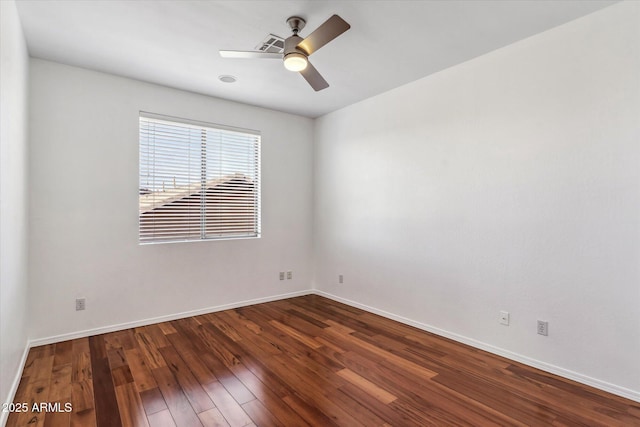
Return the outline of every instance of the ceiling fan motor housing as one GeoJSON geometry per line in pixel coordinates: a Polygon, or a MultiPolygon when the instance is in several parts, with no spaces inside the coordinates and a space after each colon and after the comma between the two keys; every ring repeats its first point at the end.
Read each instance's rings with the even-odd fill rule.
{"type": "Polygon", "coordinates": [[[298,35],[299,31],[305,27],[306,23],[304,19],[297,16],[293,16],[288,18],[286,22],[290,27],[294,34],[285,40],[284,55],[284,59],[289,54],[294,53],[298,53],[303,54],[306,58],[309,54],[302,49],[295,47],[304,39],[298,35]]]}
{"type": "Polygon", "coordinates": [[[286,39],[285,38],[284,55],[285,58],[288,54],[295,53],[299,53],[308,56],[307,52],[297,47],[297,46],[303,39],[301,36],[293,35],[286,39]]]}

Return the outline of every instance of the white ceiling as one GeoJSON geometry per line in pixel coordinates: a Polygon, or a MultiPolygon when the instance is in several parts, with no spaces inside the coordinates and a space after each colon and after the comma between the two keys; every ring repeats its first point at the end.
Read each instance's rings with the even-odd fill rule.
{"type": "Polygon", "coordinates": [[[543,1],[532,0],[410,1],[335,1],[313,0],[281,1],[95,1],[18,0],[17,4],[29,51],[32,56],[119,75],[204,94],[312,117],[319,116],[468,60],[605,7],[616,1],[579,0],[543,1]],[[311,56],[311,61],[330,84],[330,88],[315,93],[300,75],[285,70],[280,60],[222,59],[218,53],[218,49],[253,50],[270,32],[288,38],[290,31],[284,20],[296,14],[307,20],[307,26],[300,34],[305,37],[335,12],[352,25],[351,29],[311,56]],[[239,80],[232,84],[219,82],[218,75],[232,74],[239,80]]]}

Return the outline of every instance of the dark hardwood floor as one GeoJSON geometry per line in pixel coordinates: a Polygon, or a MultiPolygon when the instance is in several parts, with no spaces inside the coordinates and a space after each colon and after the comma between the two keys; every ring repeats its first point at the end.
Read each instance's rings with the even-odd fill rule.
{"type": "Polygon", "coordinates": [[[520,364],[330,300],[316,296],[305,296],[33,348],[30,352],[15,399],[15,404],[52,403],[46,412],[10,413],[8,426],[253,426],[414,426],[469,425],[640,426],[640,404],[520,364]],[[70,402],[73,411],[65,412],[70,402]]]}

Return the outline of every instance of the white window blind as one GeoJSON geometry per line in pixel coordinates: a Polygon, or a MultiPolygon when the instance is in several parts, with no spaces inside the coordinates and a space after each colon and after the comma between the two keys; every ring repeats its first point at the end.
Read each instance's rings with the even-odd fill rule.
{"type": "Polygon", "coordinates": [[[208,124],[141,113],[139,121],[140,176],[139,189],[139,242],[144,243],[249,237],[260,237],[260,134],[253,131],[240,130],[208,124]]]}

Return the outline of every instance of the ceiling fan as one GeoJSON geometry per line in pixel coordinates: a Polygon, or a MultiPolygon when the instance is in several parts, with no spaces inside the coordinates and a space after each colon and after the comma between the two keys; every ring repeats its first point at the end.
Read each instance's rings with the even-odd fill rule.
{"type": "Polygon", "coordinates": [[[320,91],[330,86],[313,65],[309,62],[308,57],[316,51],[349,29],[350,25],[340,17],[334,14],[314,31],[304,39],[297,34],[303,29],[306,23],[305,19],[295,16],[288,18],[286,22],[294,33],[284,41],[284,53],[276,53],[257,51],[242,51],[220,50],[220,55],[225,58],[236,58],[251,59],[256,58],[283,59],[285,68],[292,71],[300,73],[315,91],[320,91]]]}

